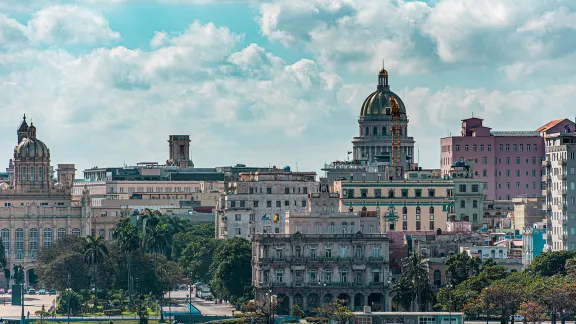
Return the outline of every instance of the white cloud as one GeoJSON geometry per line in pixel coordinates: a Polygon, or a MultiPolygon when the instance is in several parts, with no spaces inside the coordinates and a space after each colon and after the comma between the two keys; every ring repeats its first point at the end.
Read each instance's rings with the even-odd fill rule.
{"type": "Polygon", "coordinates": [[[0,14],[0,48],[9,48],[19,46],[26,43],[28,39],[26,35],[26,28],[15,20],[4,15],[0,14]]]}
{"type": "Polygon", "coordinates": [[[120,39],[120,34],[110,29],[107,19],[99,13],[88,9],[76,6],[53,6],[41,10],[35,13],[28,23],[30,37],[33,41],[41,43],[62,45],[67,44],[91,44],[101,42],[113,41],[120,39]]]}

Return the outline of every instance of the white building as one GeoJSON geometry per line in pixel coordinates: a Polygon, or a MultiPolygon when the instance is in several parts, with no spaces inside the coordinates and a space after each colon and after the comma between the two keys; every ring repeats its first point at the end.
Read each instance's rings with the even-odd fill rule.
{"type": "Polygon", "coordinates": [[[285,233],[285,223],[283,219],[288,211],[301,212],[307,211],[309,194],[318,192],[318,184],[315,172],[294,172],[279,170],[241,173],[238,181],[232,184],[224,198],[220,203],[216,222],[217,238],[224,238],[236,236],[248,238],[255,233],[285,233]]]}
{"type": "Polygon", "coordinates": [[[576,207],[575,203],[576,195],[576,171],[576,134],[569,128],[562,133],[549,134],[545,135],[546,155],[543,165],[545,166],[545,174],[543,177],[544,186],[543,193],[546,202],[543,207],[546,213],[548,222],[547,241],[548,248],[553,251],[564,250],[576,250],[576,207]]]}
{"type": "Polygon", "coordinates": [[[462,247],[460,252],[464,252],[473,257],[478,257],[482,260],[489,259],[494,259],[503,260],[508,258],[508,252],[507,254],[508,248],[505,246],[500,246],[493,245],[489,246],[484,246],[462,247]]]}

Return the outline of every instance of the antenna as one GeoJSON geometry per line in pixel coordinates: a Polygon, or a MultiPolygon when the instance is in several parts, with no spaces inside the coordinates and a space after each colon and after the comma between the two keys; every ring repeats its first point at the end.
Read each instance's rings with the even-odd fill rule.
{"type": "Polygon", "coordinates": [[[418,158],[418,162],[417,162],[419,165],[419,158],[420,156],[419,151],[419,147],[418,145],[417,151],[418,155],[417,160],[418,158]]]}

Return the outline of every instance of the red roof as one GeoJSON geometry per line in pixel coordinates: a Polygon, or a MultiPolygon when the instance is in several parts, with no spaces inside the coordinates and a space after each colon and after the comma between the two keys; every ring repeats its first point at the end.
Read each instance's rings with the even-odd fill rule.
{"type": "Polygon", "coordinates": [[[567,119],[556,119],[558,120],[553,120],[544,125],[537,129],[536,128],[536,132],[542,132],[546,131],[567,119]]]}

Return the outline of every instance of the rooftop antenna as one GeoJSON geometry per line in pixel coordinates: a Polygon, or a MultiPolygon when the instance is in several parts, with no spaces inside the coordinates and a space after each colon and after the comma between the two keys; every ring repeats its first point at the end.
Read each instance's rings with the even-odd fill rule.
{"type": "Polygon", "coordinates": [[[418,157],[416,158],[418,158],[418,162],[417,162],[419,165],[419,156],[420,158],[419,149],[419,145],[417,148],[418,157]]]}

